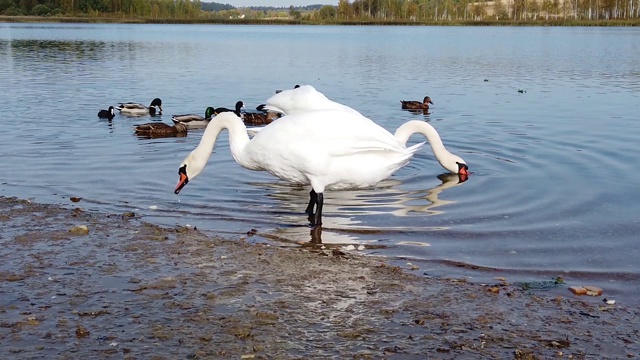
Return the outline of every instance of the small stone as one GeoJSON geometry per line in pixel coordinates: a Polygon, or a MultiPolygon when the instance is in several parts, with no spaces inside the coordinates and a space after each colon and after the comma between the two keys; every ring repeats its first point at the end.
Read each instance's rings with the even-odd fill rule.
{"type": "Polygon", "coordinates": [[[587,295],[594,296],[598,296],[602,295],[603,291],[601,288],[594,286],[584,286],[584,287],[587,291],[587,295]]]}
{"type": "Polygon", "coordinates": [[[81,201],[82,199],[81,197],[77,197],[73,196],[75,197],[70,197],[70,201],[75,202],[73,203],[81,201]]]}
{"type": "Polygon", "coordinates": [[[581,286],[572,286],[568,288],[571,292],[577,295],[584,295],[587,293],[587,289],[581,286]]]}
{"type": "Polygon", "coordinates": [[[617,302],[614,300],[605,298],[604,300],[603,298],[603,302],[604,302],[608,305],[613,305],[617,302]]]}
{"type": "Polygon", "coordinates": [[[68,231],[71,233],[77,235],[85,235],[89,234],[89,228],[85,225],[78,225],[73,227],[68,231]]]}
{"type": "Polygon", "coordinates": [[[85,328],[81,325],[78,325],[76,331],[76,335],[78,338],[82,338],[90,335],[90,331],[85,328]]]}

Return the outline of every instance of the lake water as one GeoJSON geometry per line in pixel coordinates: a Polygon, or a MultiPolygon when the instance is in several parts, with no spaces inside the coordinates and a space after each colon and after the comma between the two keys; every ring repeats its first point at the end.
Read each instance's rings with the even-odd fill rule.
{"type": "MultiPolygon", "coordinates": [[[[484,27],[393,27],[35,24],[0,24],[1,158],[0,194],[109,212],[134,211],[148,221],[164,225],[189,224],[209,233],[238,238],[253,228],[259,233],[250,240],[295,247],[313,241],[304,211],[308,198],[308,189],[289,186],[266,173],[239,168],[230,155],[226,133],[220,139],[207,169],[178,195],[173,194],[179,162],[200,142],[201,129],[180,138],[145,139],[134,136],[133,125],[151,121],[171,122],[171,114],[202,113],[207,106],[230,107],[241,99],[250,109],[265,101],[275,90],[310,83],[332,99],[351,106],[393,132],[401,123],[413,119],[429,121],[440,133],[448,149],[466,159],[473,175],[461,184],[456,177],[439,179],[443,171],[426,147],[390,179],[374,189],[326,192],[321,241],[328,245],[365,245],[363,253],[386,256],[399,264],[414,263],[430,276],[464,276],[474,281],[490,281],[497,276],[513,280],[546,280],[561,274],[571,285],[590,284],[604,286],[607,296],[637,298],[640,275],[640,174],[640,28],[484,27]],[[97,111],[121,101],[149,102],[157,96],[163,100],[164,115],[154,118],[129,118],[118,115],[111,121],[97,119],[97,111]],[[428,94],[435,103],[429,116],[401,111],[399,100],[420,100],[428,94]],[[71,195],[84,198],[78,205],[68,201],[71,195]]],[[[415,135],[409,143],[425,140],[415,135]]]]}

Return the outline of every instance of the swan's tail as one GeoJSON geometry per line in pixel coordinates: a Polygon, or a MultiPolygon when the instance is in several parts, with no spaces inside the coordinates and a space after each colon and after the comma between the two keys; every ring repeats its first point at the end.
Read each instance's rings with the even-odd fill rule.
{"type": "Polygon", "coordinates": [[[266,104],[266,105],[263,106],[261,110],[264,111],[269,111],[276,112],[281,114],[286,115],[285,111],[275,106],[266,104]]]}
{"type": "Polygon", "coordinates": [[[406,156],[407,154],[409,158],[411,157],[423,147],[426,143],[427,142],[423,142],[416,144],[406,149],[406,156]]]}

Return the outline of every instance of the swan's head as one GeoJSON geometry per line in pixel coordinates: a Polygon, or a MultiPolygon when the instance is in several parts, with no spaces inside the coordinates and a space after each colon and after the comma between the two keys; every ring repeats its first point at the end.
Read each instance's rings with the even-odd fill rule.
{"type": "Polygon", "coordinates": [[[446,158],[441,160],[440,162],[443,167],[453,173],[468,176],[469,174],[468,170],[468,166],[464,160],[458,156],[453,154],[449,154],[446,158]]]}
{"type": "Polygon", "coordinates": [[[199,175],[203,170],[207,161],[198,161],[197,155],[192,152],[180,165],[178,170],[179,180],[175,188],[174,193],[179,194],[183,187],[186,186],[189,181],[199,175]]]}

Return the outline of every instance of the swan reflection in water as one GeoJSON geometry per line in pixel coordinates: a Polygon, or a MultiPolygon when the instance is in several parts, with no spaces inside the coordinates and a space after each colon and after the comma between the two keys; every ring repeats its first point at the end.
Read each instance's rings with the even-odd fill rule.
{"type": "MultiPolygon", "coordinates": [[[[382,215],[409,216],[432,216],[444,213],[444,206],[457,202],[440,198],[442,193],[446,190],[463,184],[469,178],[465,175],[448,173],[436,176],[442,183],[425,190],[404,191],[398,188],[402,181],[391,179],[385,180],[373,189],[368,189],[330,192],[325,198],[323,225],[309,229],[308,225],[301,216],[300,201],[308,196],[308,189],[304,187],[291,187],[287,184],[279,183],[268,183],[252,184],[269,188],[273,192],[267,195],[277,201],[277,218],[281,219],[281,225],[269,232],[261,235],[272,240],[301,245],[313,245],[322,244],[328,246],[334,246],[350,244],[357,246],[366,242],[361,239],[361,235],[383,234],[402,230],[405,228],[362,225],[362,221],[356,218],[362,216],[382,215]]],[[[442,227],[420,227],[429,230],[442,230],[442,227]]],[[[371,248],[370,244],[366,247],[371,248]]]]}

